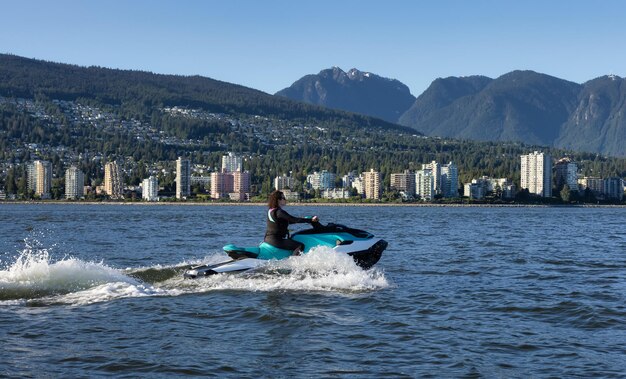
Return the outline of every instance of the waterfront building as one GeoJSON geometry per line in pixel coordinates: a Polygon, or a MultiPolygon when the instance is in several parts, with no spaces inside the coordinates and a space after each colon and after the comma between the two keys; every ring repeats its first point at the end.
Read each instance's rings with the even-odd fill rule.
{"type": "Polygon", "coordinates": [[[335,188],[335,182],[336,174],[324,170],[320,172],[315,172],[307,176],[307,182],[312,189],[319,190],[323,190],[335,188]]]}
{"type": "Polygon", "coordinates": [[[226,172],[212,172],[211,175],[211,198],[216,199],[226,198],[233,188],[233,176],[226,172]]]}
{"type": "Polygon", "coordinates": [[[50,192],[52,181],[52,170],[50,162],[37,160],[27,166],[27,185],[29,190],[34,192],[34,194],[42,199],[49,199],[51,196],[50,192]]]}
{"type": "Polygon", "coordinates": [[[364,183],[363,176],[361,175],[357,177],[353,177],[351,180],[351,187],[355,189],[359,195],[364,195],[364,183]]]}
{"type": "Polygon", "coordinates": [[[288,190],[283,190],[283,194],[285,198],[289,201],[299,201],[300,199],[300,194],[297,192],[286,189],[288,190]]]}
{"type": "Polygon", "coordinates": [[[487,194],[492,193],[495,197],[510,198],[514,197],[516,188],[512,181],[506,178],[489,178],[488,176],[484,176],[477,179],[473,179],[470,183],[466,183],[464,187],[464,196],[474,199],[483,199],[487,194]]]}
{"type": "Polygon", "coordinates": [[[521,156],[521,189],[528,189],[529,193],[545,197],[552,197],[552,167],[551,158],[549,154],[536,151],[530,154],[521,156]]]}
{"type": "Polygon", "coordinates": [[[286,174],[282,174],[284,175],[274,177],[273,186],[274,190],[282,191],[286,189],[293,189],[294,187],[294,179],[290,176],[286,176],[286,174]]]}
{"type": "Polygon", "coordinates": [[[554,170],[555,187],[555,191],[560,192],[566,183],[571,191],[577,191],[578,189],[577,172],[578,170],[576,162],[572,162],[570,158],[564,157],[566,158],[562,158],[555,163],[554,170]]]}
{"type": "Polygon", "coordinates": [[[228,155],[222,156],[222,172],[230,172],[243,171],[243,161],[242,157],[236,155],[229,151],[228,155]]]}
{"type": "Polygon", "coordinates": [[[365,196],[366,199],[380,199],[382,193],[381,189],[382,179],[381,173],[378,172],[372,169],[368,172],[363,172],[363,184],[365,196]]]}
{"type": "Polygon", "coordinates": [[[321,197],[325,199],[349,199],[350,197],[350,190],[343,188],[335,188],[333,189],[327,189],[322,191],[321,197]]]}
{"type": "MultiPolygon", "coordinates": [[[[458,168],[452,161],[447,164],[441,164],[433,160],[431,163],[426,164],[422,164],[422,171],[426,170],[430,170],[430,174],[433,182],[432,196],[437,195],[444,197],[458,197],[458,168]]],[[[417,185],[417,177],[416,179],[416,187],[417,185]]]]}
{"type": "Polygon", "coordinates": [[[604,180],[599,177],[585,177],[578,179],[579,188],[582,193],[587,189],[593,192],[594,196],[599,197],[603,193],[604,189],[604,180]]]}
{"type": "MultiPolygon", "coordinates": [[[[354,171],[352,171],[342,177],[342,187],[345,188],[350,188],[354,187],[353,183],[358,177],[354,171]]],[[[359,192],[360,193],[363,191],[359,192]]]]}
{"type": "Polygon", "coordinates": [[[73,166],[66,170],[65,175],[65,199],[79,199],[84,197],[84,173],[76,167],[73,166]]]}
{"type": "Polygon", "coordinates": [[[620,178],[616,177],[603,179],[598,177],[583,177],[578,180],[581,192],[585,191],[588,188],[598,200],[622,200],[624,196],[624,181],[620,178]]]}
{"type": "Polygon", "coordinates": [[[230,198],[241,201],[245,200],[249,200],[250,194],[250,173],[246,171],[244,172],[240,171],[237,171],[230,173],[234,179],[232,180],[233,186],[232,190],[230,193],[230,198]]]}
{"type": "Polygon", "coordinates": [[[424,168],[416,172],[416,193],[421,199],[425,201],[429,201],[433,199],[435,192],[434,187],[435,177],[433,176],[432,169],[424,168]]]}
{"type": "Polygon", "coordinates": [[[176,191],[175,193],[176,199],[184,199],[190,196],[191,192],[190,188],[191,186],[191,178],[190,161],[181,157],[179,157],[176,162],[176,191]]]}
{"type": "Polygon", "coordinates": [[[210,182],[211,184],[210,176],[211,175],[207,176],[192,176],[190,177],[190,181],[191,185],[193,185],[197,184],[202,186],[206,188],[210,188],[210,182]]]}
{"type": "Polygon", "coordinates": [[[604,192],[607,199],[617,200],[621,201],[624,196],[624,182],[621,178],[617,177],[613,177],[611,178],[606,178],[604,182],[604,192]]]}
{"type": "Polygon", "coordinates": [[[487,192],[486,187],[486,183],[481,179],[473,179],[471,183],[466,183],[464,186],[464,196],[469,197],[467,198],[479,200],[485,198],[487,192]]]}
{"type": "Polygon", "coordinates": [[[459,196],[458,189],[458,167],[452,162],[440,166],[440,178],[441,182],[440,186],[441,190],[441,194],[443,197],[452,198],[459,196]]]}
{"type": "Polygon", "coordinates": [[[109,162],[105,164],[104,191],[111,199],[123,199],[123,174],[121,169],[119,165],[115,162],[109,162]]]}
{"type": "Polygon", "coordinates": [[[228,198],[240,201],[249,200],[250,196],[250,174],[247,170],[243,172],[239,171],[233,172],[217,172],[211,173],[211,198],[215,199],[228,198]]]}
{"type": "Polygon", "coordinates": [[[416,194],[416,175],[409,170],[406,170],[402,173],[391,173],[390,184],[391,189],[393,189],[404,192],[407,196],[412,197],[416,194]]]}
{"type": "Polygon", "coordinates": [[[142,199],[151,202],[158,201],[159,197],[158,196],[158,181],[156,177],[152,176],[148,178],[143,180],[142,185],[142,199]]]}
{"type": "Polygon", "coordinates": [[[35,164],[34,162],[27,165],[27,189],[30,191],[34,192],[36,187],[37,178],[36,175],[35,164]]]}
{"type": "Polygon", "coordinates": [[[430,174],[432,177],[433,184],[432,195],[433,196],[436,194],[442,194],[441,171],[441,166],[437,161],[433,161],[427,164],[422,164],[422,170],[430,170],[430,174]]]}

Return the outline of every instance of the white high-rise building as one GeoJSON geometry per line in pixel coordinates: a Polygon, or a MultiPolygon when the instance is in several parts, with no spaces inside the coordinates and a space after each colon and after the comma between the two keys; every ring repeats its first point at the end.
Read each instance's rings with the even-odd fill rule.
{"type": "Polygon", "coordinates": [[[185,198],[189,196],[191,192],[191,182],[190,175],[191,177],[190,161],[181,157],[179,157],[176,162],[176,192],[175,194],[177,199],[181,199],[185,198]]]}
{"type": "Polygon", "coordinates": [[[521,156],[521,189],[528,189],[529,193],[538,195],[544,197],[552,197],[552,164],[550,154],[541,153],[536,151],[530,154],[521,156]]]}
{"type": "Polygon", "coordinates": [[[275,177],[274,182],[274,189],[281,191],[285,189],[293,189],[294,187],[294,181],[292,177],[291,176],[287,176],[284,174],[280,176],[275,177]]]}
{"type": "Polygon", "coordinates": [[[434,161],[427,164],[422,164],[422,170],[429,170],[432,177],[433,183],[433,188],[432,195],[438,194],[442,194],[441,166],[438,162],[434,161]]]}
{"type": "Polygon", "coordinates": [[[432,169],[427,168],[423,168],[422,170],[417,171],[415,175],[416,179],[416,194],[421,197],[422,200],[429,201],[433,199],[435,193],[434,190],[434,177],[432,173],[432,169]]]}
{"type": "Polygon", "coordinates": [[[226,155],[222,156],[222,172],[228,172],[243,171],[243,161],[242,157],[236,155],[230,152],[226,155]]]}
{"type": "Polygon", "coordinates": [[[147,201],[153,202],[154,201],[158,201],[158,181],[156,177],[152,176],[148,178],[143,180],[142,185],[142,198],[147,201]]]}
{"type": "Polygon", "coordinates": [[[105,164],[105,168],[104,189],[107,195],[108,195],[113,199],[123,199],[123,175],[122,171],[117,162],[109,162],[105,164]]]}
{"type": "Polygon", "coordinates": [[[335,181],[336,175],[333,173],[324,170],[320,172],[315,172],[307,176],[307,181],[312,188],[321,190],[332,189],[336,186],[334,185],[335,181]]]}
{"type": "Polygon", "coordinates": [[[73,166],[66,170],[65,175],[65,199],[81,199],[84,195],[84,172],[73,166]]]}
{"type": "Polygon", "coordinates": [[[422,171],[429,170],[433,181],[432,186],[433,184],[432,196],[437,195],[445,197],[458,197],[458,167],[452,162],[443,165],[435,161],[422,165],[422,171]]]}

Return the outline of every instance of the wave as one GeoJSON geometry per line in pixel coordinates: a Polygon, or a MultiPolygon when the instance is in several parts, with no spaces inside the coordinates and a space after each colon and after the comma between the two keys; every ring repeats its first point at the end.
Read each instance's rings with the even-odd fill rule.
{"type": "Polygon", "coordinates": [[[344,254],[337,254],[331,248],[319,247],[302,256],[280,260],[270,261],[264,266],[251,272],[233,275],[216,275],[184,282],[185,287],[195,287],[197,291],[226,290],[259,291],[312,291],[348,293],[371,291],[387,288],[389,284],[383,272],[375,268],[365,271],[358,267],[352,258],[344,254]]]}
{"type": "Polygon", "coordinates": [[[125,283],[131,285],[139,284],[136,280],[123,274],[118,270],[107,266],[103,263],[87,262],[71,257],[66,257],[57,261],[52,260],[47,249],[25,249],[6,270],[0,270],[0,301],[13,300],[26,300],[48,298],[89,290],[99,286],[114,283],[125,283]]]}
{"type": "Polygon", "coordinates": [[[102,262],[91,262],[72,257],[65,257],[59,260],[52,259],[46,248],[25,248],[14,261],[0,271],[0,303],[5,305],[24,304],[32,306],[45,306],[55,304],[83,305],[130,297],[169,296],[225,290],[256,291],[317,291],[347,293],[378,290],[389,286],[383,272],[376,269],[365,271],[359,268],[349,256],[335,253],[329,248],[318,248],[305,255],[278,261],[270,261],[259,270],[240,274],[223,274],[193,280],[183,279],[183,272],[192,265],[199,263],[215,263],[226,260],[225,254],[213,254],[195,262],[183,262],[171,266],[156,265],[149,267],[118,269],[109,266],[102,262]]]}

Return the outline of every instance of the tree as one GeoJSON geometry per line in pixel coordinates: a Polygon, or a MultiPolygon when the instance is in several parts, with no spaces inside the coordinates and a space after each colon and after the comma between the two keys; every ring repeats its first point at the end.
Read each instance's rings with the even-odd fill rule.
{"type": "Polygon", "coordinates": [[[569,186],[566,184],[565,184],[560,192],[560,196],[562,201],[566,203],[567,203],[570,201],[571,193],[569,186]]]}
{"type": "Polygon", "coordinates": [[[597,200],[593,191],[588,187],[584,189],[583,201],[587,203],[593,203],[597,202],[597,200]]]}

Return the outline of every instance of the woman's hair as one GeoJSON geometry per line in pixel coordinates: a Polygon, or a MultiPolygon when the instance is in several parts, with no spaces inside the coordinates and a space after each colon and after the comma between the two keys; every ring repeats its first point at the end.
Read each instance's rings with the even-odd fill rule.
{"type": "Polygon", "coordinates": [[[284,195],[283,192],[277,190],[272,192],[269,196],[268,203],[268,207],[271,209],[278,208],[280,207],[279,200],[284,199],[284,195]]]}

